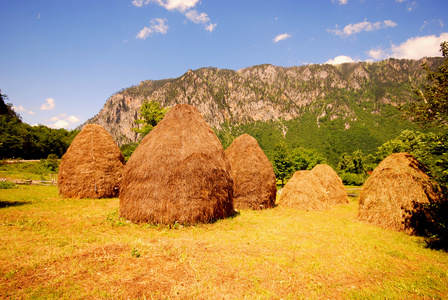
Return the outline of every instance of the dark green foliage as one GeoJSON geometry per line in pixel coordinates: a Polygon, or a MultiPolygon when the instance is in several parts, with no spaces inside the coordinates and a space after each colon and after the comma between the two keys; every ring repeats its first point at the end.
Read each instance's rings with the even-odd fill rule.
{"type": "Polygon", "coordinates": [[[139,144],[137,143],[132,143],[128,144],[125,144],[121,146],[120,145],[120,150],[123,154],[124,158],[125,156],[125,161],[127,162],[139,144]]]}
{"type": "Polygon", "coordinates": [[[414,203],[414,209],[409,211],[410,215],[405,221],[410,227],[414,229],[416,234],[424,236],[428,238],[428,246],[448,250],[448,137],[447,128],[448,124],[448,42],[444,41],[441,45],[441,49],[444,59],[444,63],[434,71],[430,70],[429,66],[425,63],[423,66],[427,73],[427,78],[428,82],[424,85],[423,92],[419,89],[414,89],[418,97],[418,102],[413,104],[407,112],[407,115],[412,117],[417,122],[426,126],[435,126],[441,128],[442,132],[436,135],[432,135],[424,141],[427,146],[422,158],[428,160],[431,173],[434,179],[438,182],[441,189],[440,198],[424,204],[414,203]]]}
{"type": "Polygon", "coordinates": [[[337,169],[339,175],[345,185],[355,185],[359,186],[363,184],[367,178],[366,157],[361,150],[355,150],[352,154],[344,153],[340,157],[337,169]]]}
{"type": "Polygon", "coordinates": [[[326,164],[326,158],[319,153],[315,151],[310,149],[306,149],[302,147],[291,149],[290,154],[292,160],[294,172],[298,170],[311,170],[318,164],[326,164]]]}
{"type": "Polygon", "coordinates": [[[144,125],[140,128],[132,128],[132,130],[136,132],[141,134],[141,138],[143,138],[162,120],[168,110],[162,107],[161,107],[159,103],[154,101],[148,101],[145,99],[142,104],[140,108],[140,118],[137,118],[135,121],[136,124],[140,124],[144,125]]]}
{"type": "MultiPolygon", "coordinates": [[[[406,225],[415,230],[415,234],[429,238],[428,239],[428,246],[431,248],[448,250],[448,202],[445,196],[442,199],[428,203],[420,203],[414,202],[413,210],[407,212],[411,215],[405,221],[406,225]]],[[[443,193],[446,195],[446,191],[443,193]]]]}
{"type": "Polygon", "coordinates": [[[341,172],[338,174],[341,179],[342,180],[344,185],[362,186],[367,179],[368,176],[365,174],[359,174],[351,173],[341,172]]]}
{"type": "Polygon", "coordinates": [[[13,189],[18,187],[13,183],[15,182],[7,181],[0,181],[0,189],[13,189]]]}
{"type": "Polygon", "coordinates": [[[415,90],[418,101],[412,104],[408,112],[408,115],[412,116],[416,122],[418,122],[427,126],[448,126],[448,42],[446,41],[440,44],[440,48],[444,58],[444,62],[436,71],[432,71],[426,62],[423,67],[427,74],[428,83],[425,84],[423,91],[417,88],[415,90]]]}
{"type": "Polygon", "coordinates": [[[52,129],[42,125],[36,126],[31,126],[16,119],[11,119],[4,116],[0,116],[0,126],[3,130],[0,136],[0,159],[11,158],[34,159],[46,158],[50,154],[54,154],[59,157],[63,155],[78,132],[79,131],[68,131],[64,129],[52,129]]]}
{"type": "Polygon", "coordinates": [[[57,173],[60,161],[58,158],[59,157],[55,154],[49,154],[47,158],[48,159],[41,159],[41,163],[44,167],[47,170],[51,173],[57,173]]]}
{"type": "Polygon", "coordinates": [[[276,145],[274,154],[273,159],[273,167],[276,179],[281,181],[281,187],[283,187],[286,179],[290,178],[294,170],[294,163],[291,158],[289,151],[285,143],[281,143],[276,145]]]}

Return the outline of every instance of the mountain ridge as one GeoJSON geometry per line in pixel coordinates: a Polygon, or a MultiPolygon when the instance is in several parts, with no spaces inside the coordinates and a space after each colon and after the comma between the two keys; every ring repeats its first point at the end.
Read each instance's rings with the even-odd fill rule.
{"type": "Polygon", "coordinates": [[[253,66],[235,71],[210,67],[190,70],[178,78],[158,80],[145,80],[134,86],[124,89],[113,95],[108,99],[99,113],[77,128],[81,129],[85,124],[94,123],[102,125],[114,138],[119,145],[138,141],[139,135],[130,129],[137,126],[134,121],[137,117],[140,106],[144,99],[157,101],[164,107],[171,107],[177,104],[186,103],[195,106],[203,115],[209,125],[219,131],[227,128],[238,127],[257,122],[269,122],[280,120],[283,137],[287,136],[289,122],[295,121],[300,122],[301,117],[315,118],[315,126],[320,129],[325,122],[337,123],[341,130],[349,131],[354,127],[367,122],[379,123],[382,118],[399,118],[399,108],[405,106],[415,99],[414,88],[422,85],[426,80],[426,74],[422,67],[424,62],[432,69],[442,64],[443,57],[416,60],[398,59],[390,59],[373,63],[363,62],[348,63],[339,65],[311,65],[287,67],[281,67],[268,64],[253,66]]]}

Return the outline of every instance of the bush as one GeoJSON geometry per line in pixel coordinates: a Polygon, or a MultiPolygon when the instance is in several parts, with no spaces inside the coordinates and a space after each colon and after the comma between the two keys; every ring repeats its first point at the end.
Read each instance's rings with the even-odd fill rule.
{"type": "Polygon", "coordinates": [[[0,189],[12,189],[16,188],[16,186],[13,182],[9,181],[0,181],[0,189]]]}
{"type": "Polygon", "coordinates": [[[441,200],[430,202],[432,203],[421,203],[413,202],[413,209],[406,212],[410,215],[405,220],[405,224],[414,230],[414,234],[428,238],[428,246],[431,248],[448,250],[448,198],[445,193],[441,200]]]}
{"type": "Polygon", "coordinates": [[[339,175],[345,185],[352,185],[359,186],[363,185],[366,180],[368,176],[365,174],[346,173],[344,172],[345,173],[340,173],[339,175]]]}

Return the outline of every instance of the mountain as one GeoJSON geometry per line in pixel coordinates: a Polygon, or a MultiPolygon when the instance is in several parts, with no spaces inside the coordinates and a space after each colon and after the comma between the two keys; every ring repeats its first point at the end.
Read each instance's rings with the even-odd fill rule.
{"type": "Polygon", "coordinates": [[[215,68],[202,68],[194,71],[189,70],[179,78],[160,80],[146,80],[135,86],[121,90],[109,98],[99,113],[77,129],[88,123],[100,124],[111,134],[119,145],[138,141],[139,136],[133,130],[140,106],[144,99],[156,101],[166,108],[181,103],[192,104],[198,109],[226,146],[238,135],[246,132],[256,137],[269,158],[276,143],[283,141],[292,147],[302,146],[306,148],[313,148],[326,155],[333,163],[341,153],[360,149],[368,153],[386,141],[397,136],[404,129],[418,129],[415,125],[401,118],[400,107],[405,107],[416,98],[412,90],[426,82],[426,74],[421,66],[425,61],[432,69],[443,63],[443,57],[417,60],[391,59],[373,63],[361,62],[336,65],[310,65],[286,68],[270,65],[259,65],[235,71],[215,68]]]}

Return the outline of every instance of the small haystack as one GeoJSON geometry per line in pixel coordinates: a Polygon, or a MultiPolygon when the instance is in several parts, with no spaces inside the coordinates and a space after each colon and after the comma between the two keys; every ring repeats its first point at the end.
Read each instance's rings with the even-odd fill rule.
{"type": "Polygon", "coordinates": [[[349,203],[349,199],[343,183],[341,179],[333,169],[329,165],[323,164],[317,164],[311,171],[317,178],[327,193],[330,200],[329,204],[345,204],[349,203]]]}
{"type": "Polygon", "coordinates": [[[247,134],[246,133],[234,140],[230,146],[225,152],[231,166],[231,172],[234,183],[234,207],[241,209],[251,209],[258,210],[275,206],[276,194],[276,179],[272,165],[260,147],[255,138],[247,134]]]}
{"type": "Polygon", "coordinates": [[[421,203],[425,203],[432,199],[436,199],[437,188],[426,173],[427,169],[411,155],[407,153],[395,153],[385,158],[373,172],[365,183],[359,197],[359,204],[358,219],[388,229],[412,233],[411,229],[405,227],[404,221],[407,216],[406,210],[412,210],[414,201],[421,203]]]}
{"type": "Polygon", "coordinates": [[[288,181],[283,190],[279,199],[279,205],[281,206],[310,211],[313,210],[324,210],[329,209],[329,198],[325,190],[316,177],[311,171],[302,170],[294,173],[293,177],[288,181]]]}
{"type": "Polygon", "coordinates": [[[118,197],[119,189],[125,162],[124,157],[112,137],[101,125],[94,124],[90,124],[85,126],[81,132],[77,135],[63,156],[59,167],[58,180],[59,194],[64,197],[79,198],[109,198],[118,197]]]}
{"type": "Polygon", "coordinates": [[[233,215],[233,183],[230,172],[230,165],[220,142],[196,108],[186,104],[180,104],[171,109],[164,118],[142,141],[129,160],[125,168],[120,194],[120,214],[125,218],[134,222],[173,224],[177,222],[181,224],[194,224],[198,222],[208,222],[233,215]]]}

